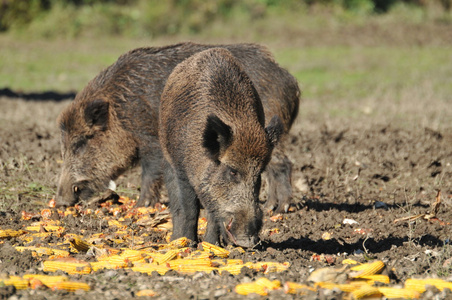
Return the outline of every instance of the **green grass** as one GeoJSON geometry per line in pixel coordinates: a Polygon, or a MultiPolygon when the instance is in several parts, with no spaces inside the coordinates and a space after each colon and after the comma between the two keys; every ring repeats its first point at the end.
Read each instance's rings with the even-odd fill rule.
{"type": "MultiPolygon", "coordinates": [[[[299,81],[303,92],[304,104],[301,114],[303,119],[314,119],[320,114],[326,114],[339,122],[343,118],[373,118],[390,122],[406,123],[408,127],[413,120],[410,113],[414,105],[425,107],[425,114],[420,120],[423,125],[434,128],[448,127],[451,115],[452,87],[450,80],[452,76],[452,58],[452,47],[447,45],[437,46],[389,45],[371,46],[347,45],[318,46],[296,46],[286,43],[281,44],[268,38],[266,43],[274,53],[278,62],[292,73],[299,81]]],[[[60,40],[42,40],[14,38],[10,36],[0,35],[0,88],[6,87],[20,91],[79,91],[100,71],[114,62],[122,53],[140,46],[157,46],[187,40],[183,37],[177,37],[153,40],[122,38],[91,38],[60,40]]],[[[197,38],[203,42],[222,42],[221,39],[197,38]]]]}

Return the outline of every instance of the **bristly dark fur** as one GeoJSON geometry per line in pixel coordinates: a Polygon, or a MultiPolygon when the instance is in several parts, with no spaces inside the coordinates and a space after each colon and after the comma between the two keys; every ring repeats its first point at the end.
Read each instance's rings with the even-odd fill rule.
{"type": "MultiPolygon", "coordinates": [[[[58,121],[61,129],[61,137],[63,165],[56,198],[58,204],[72,205],[106,189],[110,180],[114,180],[133,165],[139,163],[142,169],[141,193],[138,205],[153,205],[158,201],[162,172],[162,155],[158,142],[158,113],[161,94],[169,75],[177,64],[194,54],[207,49],[219,46],[229,49],[242,65],[253,82],[264,106],[264,111],[267,116],[278,115],[284,124],[284,133],[288,132],[298,112],[299,98],[300,94],[296,80],[285,70],[278,66],[266,48],[252,44],[220,45],[203,45],[191,43],[182,43],[163,47],[155,47],[139,48],[124,54],[112,65],[104,70],[90,82],[82,91],[77,94],[76,98],[61,114],[58,121]],[[79,190],[83,188],[84,193],[74,194],[74,186],[79,190]],[[96,103],[96,110],[91,112],[92,103],[96,103]],[[89,124],[95,120],[96,126],[89,124]]],[[[274,184],[275,194],[278,185],[284,184],[290,186],[290,181],[274,184]]]]}

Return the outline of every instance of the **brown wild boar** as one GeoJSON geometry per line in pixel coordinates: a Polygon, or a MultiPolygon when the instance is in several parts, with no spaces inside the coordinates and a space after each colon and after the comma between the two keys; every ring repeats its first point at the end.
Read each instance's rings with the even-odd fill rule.
{"type": "Polygon", "coordinates": [[[161,98],[159,118],[159,136],[161,148],[169,166],[165,170],[173,223],[173,239],[184,236],[192,240],[197,240],[197,223],[201,204],[207,210],[208,224],[205,240],[216,245],[222,241],[244,247],[253,247],[258,241],[258,235],[262,225],[262,212],[259,206],[259,192],[261,185],[261,175],[270,160],[272,151],[284,129],[279,116],[275,115],[266,128],[264,110],[258,94],[252,82],[239,63],[227,49],[217,48],[197,53],[177,66],[169,77],[161,98]]]}
{"type": "MultiPolygon", "coordinates": [[[[161,93],[168,77],[176,65],[194,54],[213,47],[222,47],[228,49],[241,64],[253,82],[261,98],[266,116],[278,115],[284,124],[284,134],[288,132],[298,112],[300,92],[296,80],[285,70],[280,68],[266,48],[255,44],[205,45],[190,43],[183,43],[169,46],[156,48],[138,48],[123,55],[112,65],[101,72],[78,94],[73,102],[61,112],[58,120],[61,131],[61,147],[63,162],[56,198],[57,205],[71,205],[89,199],[95,195],[106,190],[111,182],[128,169],[137,164],[142,167],[141,192],[138,205],[146,206],[155,204],[158,200],[162,174],[162,155],[158,142],[158,114],[161,93]]],[[[277,149],[278,154],[271,162],[268,167],[269,196],[268,205],[279,210],[287,209],[291,195],[290,172],[291,164],[281,149],[277,149]]]]}

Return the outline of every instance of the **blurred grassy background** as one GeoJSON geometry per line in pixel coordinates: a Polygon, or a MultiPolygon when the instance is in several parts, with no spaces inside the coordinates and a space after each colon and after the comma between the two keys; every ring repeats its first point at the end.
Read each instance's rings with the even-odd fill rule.
{"type": "Polygon", "coordinates": [[[434,128],[447,127],[451,116],[452,74],[452,0],[280,0],[220,0],[216,1],[184,0],[161,1],[157,0],[3,0],[0,5],[0,88],[9,88],[15,91],[78,91],[101,70],[115,61],[120,54],[139,46],[157,46],[189,40],[208,43],[235,42],[254,42],[267,45],[274,53],[279,63],[297,77],[302,88],[305,103],[301,112],[304,120],[314,122],[319,117],[339,121],[344,118],[375,118],[381,121],[399,118],[408,123],[415,119],[434,128]],[[414,106],[424,114],[411,114],[414,106]]]}

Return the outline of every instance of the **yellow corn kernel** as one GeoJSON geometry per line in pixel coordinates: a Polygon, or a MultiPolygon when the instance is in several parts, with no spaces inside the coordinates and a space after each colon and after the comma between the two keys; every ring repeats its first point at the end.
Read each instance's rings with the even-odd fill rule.
{"type": "Polygon", "coordinates": [[[147,289],[139,291],[136,293],[136,296],[140,297],[141,296],[146,296],[150,297],[157,296],[157,293],[154,291],[150,289],[147,289]]]}
{"type": "Polygon", "coordinates": [[[405,288],[417,291],[421,293],[425,292],[426,288],[426,285],[436,286],[435,287],[442,291],[444,288],[448,288],[452,290],[452,282],[445,281],[441,279],[428,278],[426,279],[407,279],[405,282],[405,288]]]}
{"type": "Polygon", "coordinates": [[[88,284],[80,282],[65,281],[61,281],[52,286],[52,290],[61,290],[72,291],[81,290],[88,291],[90,290],[90,286],[88,284]]]}
{"type": "Polygon", "coordinates": [[[411,289],[403,288],[405,289],[399,288],[383,287],[379,287],[378,290],[379,290],[381,294],[383,294],[385,298],[392,299],[396,298],[403,299],[416,299],[420,297],[420,293],[417,291],[411,289]]]}
{"type": "Polygon", "coordinates": [[[256,279],[255,284],[264,287],[270,290],[274,290],[282,288],[281,287],[281,282],[277,280],[270,281],[270,280],[264,277],[263,277],[256,279]]]}
{"type": "Polygon", "coordinates": [[[253,282],[254,283],[244,283],[240,284],[235,287],[235,292],[238,294],[243,295],[247,295],[253,293],[264,296],[268,295],[267,289],[264,287],[258,285],[253,282]]]}
{"type": "Polygon", "coordinates": [[[84,240],[77,237],[75,237],[69,240],[69,241],[72,247],[76,249],[79,252],[87,252],[90,248],[92,245],[88,243],[84,240]]]}
{"type": "Polygon", "coordinates": [[[75,262],[53,261],[44,261],[43,264],[43,271],[49,272],[53,272],[59,270],[61,270],[68,273],[69,274],[87,274],[91,273],[92,269],[89,263],[83,262],[75,262]]]}
{"type": "Polygon", "coordinates": [[[11,285],[15,287],[17,289],[28,289],[29,285],[29,280],[27,279],[23,279],[19,277],[13,276],[15,277],[10,277],[10,278],[5,280],[1,280],[0,282],[3,282],[4,285],[11,285]]]}
{"type": "Polygon", "coordinates": [[[304,294],[308,292],[309,291],[316,291],[316,289],[304,284],[301,284],[293,282],[285,282],[284,287],[284,292],[287,294],[304,294]]]}
{"type": "Polygon", "coordinates": [[[205,251],[212,252],[217,256],[222,258],[226,258],[229,256],[230,252],[227,250],[221,247],[211,244],[207,242],[204,241],[201,243],[204,250],[205,251]]]}
{"type": "Polygon", "coordinates": [[[352,265],[356,265],[360,263],[352,259],[344,259],[342,262],[342,264],[352,265]]]}
{"type": "Polygon", "coordinates": [[[10,238],[19,236],[27,233],[27,231],[21,230],[16,230],[6,229],[4,230],[0,230],[0,238],[10,238]]]}
{"type": "Polygon", "coordinates": [[[376,275],[359,276],[359,279],[362,279],[368,281],[368,283],[372,285],[373,284],[376,282],[379,282],[389,284],[390,282],[389,276],[380,274],[374,274],[376,275]]]}
{"type": "Polygon", "coordinates": [[[170,250],[166,252],[163,256],[156,258],[155,257],[155,262],[159,263],[157,264],[162,264],[167,262],[175,258],[177,255],[179,251],[178,249],[173,249],[175,250],[170,250]]]}
{"type": "Polygon", "coordinates": [[[362,285],[360,288],[351,292],[353,299],[360,299],[365,297],[374,296],[381,296],[381,292],[378,289],[378,288],[370,286],[371,285],[362,285]]]}
{"type": "Polygon", "coordinates": [[[160,275],[164,275],[164,274],[171,269],[164,265],[148,264],[150,263],[146,264],[143,263],[132,267],[131,269],[134,271],[144,273],[146,273],[150,275],[154,271],[158,272],[160,275]]]}
{"type": "Polygon", "coordinates": [[[378,260],[371,263],[362,264],[357,266],[351,267],[350,270],[353,271],[357,271],[357,273],[351,276],[357,278],[364,276],[372,275],[377,274],[381,272],[385,266],[385,265],[382,261],[378,261],[378,260]]]}

